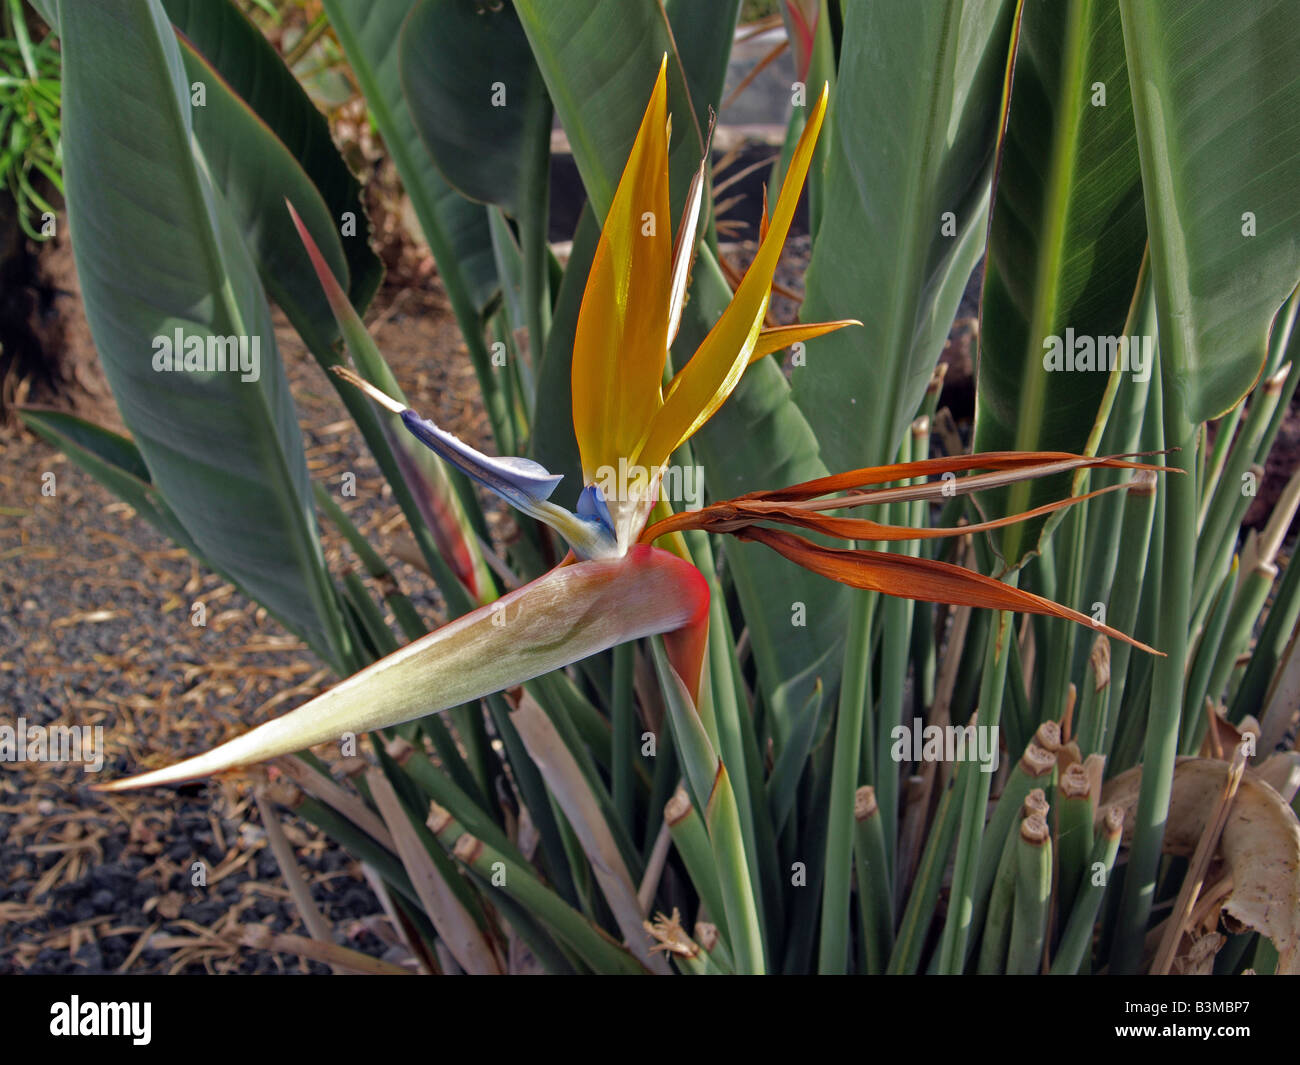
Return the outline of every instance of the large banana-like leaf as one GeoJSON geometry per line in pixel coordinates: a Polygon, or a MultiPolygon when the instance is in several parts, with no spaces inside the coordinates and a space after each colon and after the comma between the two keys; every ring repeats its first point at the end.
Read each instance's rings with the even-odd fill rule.
{"type": "Polygon", "coordinates": [[[163,0],[164,8],[177,30],[188,83],[202,85],[202,104],[191,108],[192,122],[213,179],[234,212],[267,289],[308,342],[323,347],[337,339],[337,328],[282,205],[288,198],[310,222],[327,260],[348,291],[351,302],[363,313],[381,281],[382,265],[369,244],[369,227],[358,184],[332,142],[328,124],[261,32],[228,0],[163,0]]]}
{"type": "Polygon", "coordinates": [[[71,4],[60,14],[64,53],[65,178],[73,244],[87,316],[110,384],[154,482],[202,553],[333,663],[341,666],[346,642],[315,528],[310,490],[295,411],[276,349],[269,312],[252,259],[200,156],[191,152],[190,94],[173,30],[157,0],[127,4],[71,4]],[[154,370],[159,337],[174,341],[178,329],[190,344],[214,347],[220,337],[261,345],[257,377],[232,371],[184,372],[154,370]]]}
{"type": "Polygon", "coordinates": [[[1153,670],[1138,816],[1111,958],[1112,972],[1132,972],[1139,963],[1142,931],[1148,923],[1170,801],[1188,654],[1195,558],[1197,437],[1199,423],[1231,408],[1249,388],[1264,366],[1270,322],[1300,277],[1300,146],[1294,134],[1300,106],[1300,24],[1290,3],[1265,0],[1229,6],[1202,1],[1140,3],[1119,0],[1143,180],[1160,348],[1161,401],[1164,439],[1184,477],[1170,478],[1165,497],[1160,561],[1163,573],[1156,638],[1170,656],[1153,670]]]}
{"type": "MultiPolygon", "coordinates": [[[[683,78],[681,65],[658,4],[650,0],[579,0],[560,7],[519,0],[516,5],[552,99],[567,133],[596,217],[603,219],[626,160],[662,55],[668,53],[668,94],[675,132],[670,157],[670,198],[676,217],[702,153],[685,93],[685,82],[710,84],[708,72],[683,78]]],[[[810,575],[754,546],[728,542],[724,548],[746,617],[763,691],[776,713],[778,731],[784,736],[789,716],[803,706],[819,675],[829,685],[839,676],[846,601],[844,589],[810,575]]],[[[712,497],[720,498],[824,475],[815,440],[804,417],[791,400],[788,385],[773,360],[761,360],[749,368],[731,398],[691,441],[712,497]]],[[[677,350],[693,352],[728,303],[730,292],[714,258],[702,247],[694,269],[692,288],[683,315],[677,350]]]]}
{"type": "Polygon", "coordinates": [[[402,91],[399,63],[399,41],[411,5],[388,0],[324,0],[324,8],[344,50],[437,262],[441,278],[455,304],[459,292],[480,311],[492,297],[497,287],[486,213],[482,206],[467,201],[440,176],[416,129],[402,91]]]}
{"type": "Polygon", "coordinates": [[[1216,417],[1238,403],[1263,368],[1270,321],[1300,279],[1300,30],[1296,7],[1285,0],[1260,0],[1228,5],[1209,0],[1120,2],[1146,197],[1152,265],[1161,325],[1161,371],[1167,387],[1181,391],[1191,423],[1216,417]]]}
{"type": "Polygon", "coordinates": [[[740,0],[718,0],[705,4],[692,0],[665,0],[664,4],[690,92],[697,122],[701,128],[707,128],[711,111],[717,114],[724,85],[740,7],[740,0]]]}
{"type": "Polygon", "coordinates": [[[670,193],[673,227],[681,212],[692,175],[698,169],[703,149],[703,133],[688,102],[687,83],[662,5],[654,0],[572,0],[561,5],[530,0],[516,0],[515,6],[554,105],[570,141],[574,159],[597,217],[603,220],[609,208],[664,53],[668,54],[668,108],[674,123],[674,144],[670,145],[670,193]]]}
{"type": "MultiPolygon", "coordinates": [[[[209,5],[169,0],[189,81],[204,85],[204,106],[194,108],[194,129],[212,180],[221,192],[256,261],[265,285],[323,367],[340,361],[334,344],[341,332],[313,265],[295,229],[289,203],[313,238],[313,246],[347,294],[348,307],[363,311],[380,278],[381,266],[368,244],[368,227],[356,184],[331,142],[327,125],[259,32],[223,0],[209,5]]],[[[441,527],[426,504],[445,496],[447,478],[434,456],[408,439],[387,439],[372,405],[348,387],[340,393],[408,516],[414,536],[426,555],[441,527]],[[403,462],[412,455],[415,469],[403,462]]]]}
{"type": "MultiPolygon", "coordinates": [[[[222,192],[258,264],[265,285],[324,368],[338,363],[338,325],[285,203],[292,204],[333,276],[343,286],[349,307],[362,314],[380,280],[382,266],[369,245],[369,228],[357,183],[334,146],[327,123],[259,31],[227,1],[164,0],[178,32],[189,79],[203,83],[207,100],[194,114],[195,131],[213,179],[222,192]]],[[[434,521],[435,500],[446,498],[446,475],[436,457],[407,438],[389,439],[372,405],[347,385],[340,393],[410,521],[413,535],[444,586],[447,574],[430,554],[435,538],[450,524],[434,521]]]]}
{"type": "Polygon", "coordinates": [[[58,28],[58,0],[27,0],[33,8],[51,28],[57,32],[58,28]]]}
{"type": "Polygon", "coordinates": [[[182,35],[179,43],[188,81],[205,85],[205,106],[194,109],[194,131],[210,177],[229,209],[254,258],[267,291],[310,345],[321,349],[338,338],[337,328],[295,233],[285,203],[293,203],[313,233],[321,236],[322,251],[336,274],[348,284],[348,261],[329,206],[293,155],[256,112],[223,81],[220,72],[182,35]]]}
{"type": "Polygon", "coordinates": [[[831,110],[831,146],[825,177],[827,222],[818,233],[808,274],[802,316],[807,320],[855,317],[866,327],[824,337],[793,376],[794,396],[816,433],[825,463],[836,470],[891,462],[924,393],[966,283],[984,244],[989,186],[1014,4],[1007,0],[945,0],[916,4],[901,0],[846,5],[840,63],[831,110]]]}
{"type": "Polygon", "coordinates": [[[423,0],[412,9],[401,38],[401,79],[411,116],[437,166],[453,187],[472,199],[497,205],[516,216],[534,171],[547,165],[550,129],[550,104],[517,16],[509,5],[494,7],[455,0],[423,0]]]}
{"type": "MultiPolygon", "coordinates": [[[[981,319],[974,450],[1086,450],[1111,374],[1097,370],[1046,370],[1044,342],[1076,336],[1091,341],[1122,336],[1146,241],[1141,179],[1118,7],[1107,0],[1073,0],[1069,3],[1027,5],[1021,22],[1007,125],[1002,141],[990,230],[981,319]]],[[[1069,477],[1021,483],[985,497],[990,513],[1018,513],[1068,493],[1069,477]]],[[[1042,521],[1009,527],[1001,538],[1007,562],[1014,565],[1033,544],[1042,521]]],[[[1131,371],[1119,374],[1117,389],[1136,388],[1131,371]]]]}
{"type": "Polygon", "coordinates": [[[268,290],[299,328],[299,319],[306,317],[328,343],[337,337],[337,329],[282,204],[288,196],[301,214],[320,205],[326,225],[310,227],[358,312],[364,313],[382,278],[382,265],[368,244],[369,226],[358,183],[334,145],[327,122],[266,38],[229,0],[164,0],[164,8],[182,37],[182,52],[191,81],[205,80],[208,106],[194,109],[194,129],[212,166],[222,170],[213,176],[239,216],[268,290]],[[315,195],[307,196],[299,187],[308,182],[315,195]],[[218,77],[205,77],[202,66],[209,66],[218,77]],[[265,142],[251,149],[250,139],[265,142]]]}

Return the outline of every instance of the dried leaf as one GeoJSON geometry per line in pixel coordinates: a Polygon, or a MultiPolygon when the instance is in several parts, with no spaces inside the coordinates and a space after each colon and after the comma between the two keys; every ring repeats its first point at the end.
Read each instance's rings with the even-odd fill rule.
{"type": "MultiPolygon", "coordinates": [[[[1300,974],[1300,821],[1282,797],[1257,773],[1249,770],[1244,774],[1221,837],[1218,852],[1226,864],[1235,885],[1222,906],[1224,914],[1270,938],[1279,952],[1278,974],[1300,974]]],[[[1229,775],[1229,762],[1185,757],[1176,763],[1164,847],[1165,853],[1191,855],[1215,812],[1229,775]]],[[[1131,842],[1141,781],[1141,767],[1134,767],[1110,781],[1104,791],[1102,806],[1116,804],[1124,810],[1124,844],[1131,842]]]]}

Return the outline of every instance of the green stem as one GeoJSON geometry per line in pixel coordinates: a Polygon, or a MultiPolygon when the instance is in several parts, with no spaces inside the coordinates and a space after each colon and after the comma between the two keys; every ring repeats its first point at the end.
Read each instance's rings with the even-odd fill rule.
{"type": "Polygon", "coordinates": [[[327,490],[319,482],[313,481],[313,488],[316,501],[347,540],[370,576],[391,589],[385,595],[385,601],[393,611],[395,619],[408,639],[415,640],[427,634],[428,630],[408,597],[399,589],[395,578],[386,564],[327,490]]]}
{"type": "Polygon", "coordinates": [[[382,613],[364,582],[354,571],[349,570],[343,575],[345,595],[357,615],[367,640],[374,649],[377,657],[384,657],[398,650],[398,643],[385,621],[382,613]]]}
{"type": "Polygon", "coordinates": [[[430,815],[430,827],[440,842],[450,848],[456,859],[476,873],[489,897],[497,891],[504,893],[539,919],[551,932],[574,950],[597,972],[632,974],[645,973],[644,967],[626,950],[541,882],[528,868],[504,853],[464,831],[448,811],[435,808],[430,815]]]}
{"type": "Polygon", "coordinates": [[[1017,874],[1006,969],[1008,975],[1031,975],[1040,972],[1051,887],[1052,855],[1049,832],[1045,821],[1034,814],[1023,821],[1017,837],[1017,874]]]}
{"type": "Polygon", "coordinates": [[[634,830],[635,798],[635,782],[633,770],[639,749],[636,732],[636,720],[633,689],[633,669],[636,646],[634,641],[617,646],[613,651],[614,667],[614,699],[611,712],[612,734],[611,767],[613,805],[629,833],[634,830]]]}
{"type": "MultiPolygon", "coordinates": [[[[972,771],[967,772],[963,800],[961,831],[958,842],[948,912],[941,943],[938,972],[959,975],[963,967],[974,914],[973,898],[977,886],[992,773],[980,762],[966,762],[972,771]]],[[[1003,611],[990,626],[978,710],[975,720],[977,727],[990,729],[993,736],[998,736],[1010,645],[1015,639],[1012,613],[1003,611]]],[[[1007,577],[1008,586],[1016,585],[1016,574],[1007,577]]]]}
{"type": "Polygon", "coordinates": [[[1110,695],[1110,669],[1111,643],[1103,633],[1094,639],[1087,663],[1076,719],[1078,723],[1075,729],[1081,753],[1085,755],[1099,752],[1102,736],[1106,725],[1110,695]]]}
{"type": "Polygon", "coordinates": [[[1085,878],[1089,854],[1093,846],[1093,809],[1095,800],[1091,793],[1090,777],[1083,763],[1073,763],[1062,776],[1057,787],[1057,854],[1058,858],[1057,881],[1058,889],[1057,910],[1059,914],[1072,913],[1081,883],[1085,878]]]}
{"type": "MultiPolygon", "coordinates": [[[[714,720],[721,759],[728,766],[737,803],[751,883],[757,893],[768,936],[774,936],[784,924],[775,835],[764,793],[762,766],[752,724],[742,692],[730,620],[725,609],[726,597],[714,563],[713,550],[706,533],[695,530],[685,536],[692,558],[710,585],[710,619],[708,641],[709,678],[714,720]]],[[[694,464],[687,451],[684,463],[694,464]]]]}
{"type": "Polygon", "coordinates": [[[321,12],[295,43],[291,50],[284,57],[284,64],[291,69],[298,63],[329,28],[329,23],[325,14],[321,12]]]}
{"type": "Polygon", "coordinates": [[[424,910],[421,901],[399,859],[351,821],[316,799],[304,795],[293,807],[294,812],[316,827],[328,837],[344,846],[351,855],[373,867],[386,882],[409,901],[419,911],[424,910]]]}
{"type": "MultiPolygon", "coordinates": [[[[1062,720],[1072,674],[1070,670],[1075,642],[1081,630],[1071,621],[1050,618],[1045,625],[1051,637],[1046,648],[1040,650],[1044,671],[1043,704],[1040,713],[1042,719],[1062,720]]],[[[1057,586],[1053,598],[1073,608],[1087,610],[1089,605],[1078,603],[1083,577],[1082,568],[1085,556],[1087,505],[1075,505],[1066,510],[1056,535],[1057,586]]],[[[1088,490],[1086,480],[1081,490],[1088,490]]]]}
{"type": "Polygon", "coordinates": [[[1153,902],[1157,873],[1169,807],[1183,701],[1184,671],[1188,650],[1188,627],[1192,606],[1192,580],[1196,558],[1196,487],[1194,478],[1196,430],[1186,409],[1184,392],[1171,385],[1163,390],[1165,440],[1180,450],[1169,456],[1184,473],[1165,476],[1166,510],[1163,533],[1161,609],[1157,626],[1157,648],[1167,656],[1155,661],[1143,767],[1133,840],[1111,958],[1111,970],[1116,973],[1136,973],[1153,902]]]}
{"type": "Polygon", "coordinates": [[[730,941],[723,897],[707,832],[702,819],[683,788],[679,788],[665,808],[664,817],[675,845],[709,919],[717,925],[724,938],[730,941]]]}
{"type": "Polygon", "coordinates": [[[1204,709],[1205,698],[1208,692],[1217,704],[1218,694],[1209,691],[1209,683],[1235,599],[1234,590],[1238,575],[1238,560],[1234,557],[1230,570],[1221,583],[1214,604],[1198,641],[1186,688],[1181,729],[1180,753],[1187,755],[1193,754],[1198,746],[1206,724],[1204,709]]]}
{"type": "MultiPolygon", "coordinates": [[[[578,901],[580,876],[587,868],[585,861],[573,859],[568,848],[566,828],[536,765],[531,759],[511,718],[511,708],[502,695],[496,694],[486,699],[486,704],[504,748],[520,795],[538,832],[542,852],[550,881],[568,902],[578,901]]],[[[476,836],[485,838],[477,826],[469,826],[476,836]]]]}
{"type": "Polygon", "coordinates": [[[909,900],[901,921],[887,972],[892,975],[904,975],[916,972],[934,914],[934,910],[957,826],[958,803],[954,800],[962,783],[962,777],[969,772],[979,772],[975,763],[965,762],[959,766],[957,783],[946,790],[940,800],[909,900]]]}
{"type": "MultiPolygon", "coordinates": [[[[902,724],[913,613],[913,601],[889,595],[881,604],[881,643],[878,715],[875,725],[876,737],[874,783],[885,837],[886,854],[892,871],[894,866],[899,812],[899,790],[902,765],[893,759],[891,738],[895,729],[902,724]]],[[[889,505],[887,520],[900,525],[908,524],[912,516],[912,506],[906,502],[889,505]]],[[[886,550],[914,556],[918,554],[918,540],[882,545],[886,550]]],[[[905,435],[897,456],[898,462],[909,462],[912,456],[910,432],[905,435]]]]}
{"type": "Polygon", "coordinates": [[[1080,884],[1079,894],[1071,911],[1050,969],[1051,975],[1070,975],[1078,972],[1092,944],[1094,926],[1113,868],[1120,843],[1123,819],[1122,812],[1118,807],[1110,807],[1106,812],[1100,828],[1096,835],[1086,874],[1080,884]]]}
{"type": "MultiPolygon", "coordinates": [[[[1154,481],[1139,481],[1123,492],[1123,510],[1120,526],[1120,538],[1124,547],[1119,556],[1108,602],[1108,623],[1120,631],[1132,634],[1138,619],[1143,587],[1143,577],[1152,540],[1152,530],[1157,508],[1154,481]]],[[[1117,640],[1111,647],[1111,686],[1104,728],[1094,749],[1109,758],[1119,724],[1133,649],[1129,644],[1117,640]]]]}
{"type": "MultiPolygon", "coordinates": [[[[1242,579],[1237,589],[1206,689],[1206,694],[1212,697],[1217,705],[1221,702],[1236,664],[1237,658],[1248,646],[1257,621],[1264,607],[1277,574],[1277,567],[1270,563],[1261,563],[1242,579]]],[[[1280,594],[1274,601],[1273,609],[1278,609],[1281,598],[1280,594]]],[[[1263,638],[1256,645],[1255,654],[1260,653],[1263,638]]],[[[1199,747],[1198,734],[1193,751],[1199,747]]],[[[1205,721],[1199,726],[1203,733],[1205,721]]]]}
{"type": "MultiPolygon", "coordinates": [[[[1034,788],[1050,789],[1057,765],[1056,750],[1059,746],[1059,728],[1055,722],[1044,722],[1039,729],[1010,773],[986,829],[971,901],[972,905],[971,928],[987,927],[985,913],[991,912],[992,902],[991,897],[1004,845],[1014,834],[1013,828],[1021,820],[1023,803],[1034,788]],[[1050,741],[1050,748],[1043,742],[1050,741]]],[[[974,944],[967,941],[968,952],[974,944]]]]}
{"type": "MultiPolygon", "coordinates": [[[[1231,699],[1229,719],[1235,722],[1262,705],[1286,644],[1300,619],[1300,560],[1294,554],[1288,563],[1242,679],[1231,699]]],[[[1257,579],[1253,573],[1247,581],[1257,579]]]]}
{"type": "Polygon", "coordinates": [[[894,745],[891,741],[895,729],[903,725],[904,702],[912,620],[911,601],[889,595],[881,604],[881,645],[880,694],[876,727],[876,756],[874,780],[884,830],[886,854],[892,868],[895,862],[897,828],[899,821],[899,788],[903,765],[893,758],[891,752],[894,745]]]}
{"type": "Polygon", "coordinates": [[[849,628],[835,731],[834,751],[827,822],[827,835],[819,955],[819,972],[830,974],[846,972],[849,958],[849,927],[854,798],[858,785],[867,678],[869,666],[871,621],[877,597],[874,593],[859,591],[851,599],[849,628]]]}
{"type": "Polygon", "coordinates": [[[1005,970],[1007,949],[1011,930],[1012,912],[1017,876],[1017,860],[1019,836],[1017,831],[1007,833],[998,852],[999,859],[994,866],[994,874],[986,919],[984,925],[977,970],[980,975],[1000,974],[1005,970]]]}
{"type": "Polygon", "coordinates": [[[735,797],[725,766],[719,761],[715,785],[706,810],[706,818],[723,896],[727,925],[734,933],[732,943],[738,970],[743,973],[760,975],[766,972],[765,952],[757,902],[750,877],[735,797]]]}
{"type": "MultiPolygon", "coordinates": [[[[756,895],[751,881],[739,813],[727,770],[716,754],[716,750],[682,680],[672,668],[661,637],[654,636],[651,643],[657,673],[677,747],[680,752],[690,791],[703,809],[723,899],[727,925],[732,934],[731,945],[738,971],[745,973],[766,972],[766,954],[756,895]]],[[[700,689],[702,701],[711,688],[706,678],[700,689]]]]}
{"type": "Polygon", "coordinates": [[[1256,454],[1279,403],[1282,382],[1265,382],[1252,395],[1240,434],[1232,447],[1210,504],[1204,528],[1201,530],[1195,563],[1192,602],[1199,616],[1205,613],[1214,587],[1232,553],[1241,516],[1254,497],[1243,492],[1243,479],[1256,460],[1256,454]]]}
{"type": "Polygon", "coordinates": [[[1205,465],[1204,482],[1201,488],[1201,500],[1198,512],[1198,531],[1204,527],[1214,495],[1221,480],[1227,455],[1241,418],[1245,405],[1244,399],[1219,420],[1212,452],[1205,465]]]}
{"type": "Polygon", "coordinates": [[[524,169],[525,183],[521,191],[522,203],[519,220],[519,233],[522,264],[522,291],[529,341],[526,381],[527,407],[531,421],[535,421],[536,380],[550,327],[549,268],[547,233],[549,222],[549,177],[551,110],[549,99],[543,94],[545,115],[528,128],[539,131],[533,136],[532,157],[524,169]]]}
{"type": "Polygon", "coordinates": [[[894,944],[892,893],[882,820],[873,789],[867,785],[858,789],[855,801],[855,836],[854,851],[856,862],[857,884],[862,938],[865,946],[866,970],[871,975],[883,974],[894,944]]]}

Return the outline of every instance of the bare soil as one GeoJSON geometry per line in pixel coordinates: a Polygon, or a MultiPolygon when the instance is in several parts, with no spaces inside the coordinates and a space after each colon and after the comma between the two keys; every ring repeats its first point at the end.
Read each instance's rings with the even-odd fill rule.
{"type": "MultiPolygon", "coordinates": [[[[229,738],[329,687],[337,679],[299,642],[232,586],[202,569],[66,458],[15,425],[0,434],[0,723],[102,725],[107,753],[101,780],[176,760],[229,738]],[[207,627],[189,624],[195,602],[206,605],[207,627]],[[56,495],[41,495],[45,473],[54,473],[56,495]]],[[[111,797],[89,791],[97,776],[74,764],[0,763],[0,971],[325,971],[294,957],[249,951],[235,944],[243,924],[305,935],[268,846],[247,780],[111,797]],[[207,886],[193,886],[195,862],[202,862],[207,886]]],[[[466,439],[484,436],[472,367],[434,278],[386,291],[371,317],[374,335],[415,406],[466,439]]],[[[401,538],[405,521],[328,379],[277,312],[276,336],[299,412],[312,477],[336,487],[345,471],[357,476],[357,498],[339,498],[344,508],[382,550],[401,538]]],[[[345,943],[379,956],[391,946],[392,932],[357,863],[312,828],[289,817],[284,825],[319,908],[345,943]]],[[[425,576],[400,563],[396,575],[431,624],[440,618],[441,603],[425,576]]],[[[79,413],[120,429],[115,409],[100,401],[92,376],[79,413]]],[[[332,529],[323,530],[330,569],[359,568],[332,529]]],[[[67,343],[89,343],[89,332],[73,328],[64,334],[67,343]]]]}

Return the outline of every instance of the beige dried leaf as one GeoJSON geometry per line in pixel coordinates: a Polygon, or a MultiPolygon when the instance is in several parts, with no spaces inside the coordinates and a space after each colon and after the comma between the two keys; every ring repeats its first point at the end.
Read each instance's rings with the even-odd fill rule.
{"type": "MultiPolygon", "coordinates": [[[[1224,915],[1271,938],[1279,954],[1278,973],[1300,974],[1300,821],[1281,795],[1255,771],[1245,772],[1221,837],[1218,851],[1231,874],[1234,887],[1223,903],[1224,915]]],[[[1191,855],[1209,823],[1222,796],[1230,766],[1226,761],[1184,757],[1176,763],[1164,849],[1169,854],[1191,855]]],[[[1134,767],[1110,781],[1103,792],[1102,807],[1115,804],[1124,810],[1124,845],[1131,842],[1141,778],[1141,767],[1134,767]]]]}

